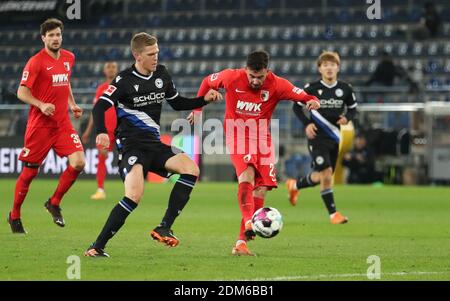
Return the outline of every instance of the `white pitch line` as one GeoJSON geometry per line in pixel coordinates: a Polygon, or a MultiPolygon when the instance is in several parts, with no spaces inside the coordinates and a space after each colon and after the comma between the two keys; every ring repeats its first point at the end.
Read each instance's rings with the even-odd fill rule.
{"type": "MultiPolygon", "coordinates": [[[[339,278],[362,277],[367,277],[367,274],[360,274],[354,273],[356,274],[327,274],[309,275],[287,276],[282,276],[270,278],[258,278],[250,279],[230,280],[233,281],[276,281],[297,280],[306,279],[329,278],[339,278]]],[[[450,274],[450,271],[434,272],[428,272],[415,271],[411,272],[393,272],[381,273],[381,280],[384,275],[395,276],[418,275],[429,275],[446,274],[450,274]]]]}

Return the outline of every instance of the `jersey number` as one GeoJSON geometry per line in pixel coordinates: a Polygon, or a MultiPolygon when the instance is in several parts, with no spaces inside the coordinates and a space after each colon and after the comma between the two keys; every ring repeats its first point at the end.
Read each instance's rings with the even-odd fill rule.
{"type": "Polygon", "coordinates": [[[75,145],[76,144],[81,144],[81,142],[79,136],[76,134],[71,134],[71,136],[70,136],[72,139],[75,145]]]}
{"type": "Polygon", "coordinates": [[[270,166],[269,176],[273,179],[271,180],[275,182],[276,180],[275,167],[273,163],[271,163],[270,166]]]}

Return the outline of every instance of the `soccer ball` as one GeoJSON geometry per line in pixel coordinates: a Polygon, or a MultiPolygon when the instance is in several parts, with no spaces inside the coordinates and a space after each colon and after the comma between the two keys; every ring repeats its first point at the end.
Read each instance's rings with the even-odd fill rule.
{"type": "Polygon", "coordinates": [[[282,228],[283,226],[282,216],[280,212],[276,209],[271,207],[265,207],[257,210],[254,214],[252,218],[253,231],[259,236],[265,238],[270,238],[276,236],[282,228]]]}

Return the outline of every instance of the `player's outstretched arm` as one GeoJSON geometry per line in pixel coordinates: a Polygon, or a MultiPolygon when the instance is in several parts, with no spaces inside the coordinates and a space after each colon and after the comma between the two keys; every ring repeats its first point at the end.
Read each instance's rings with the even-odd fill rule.
{"type": "Polygon", "coordinates": [[[295,86],[290,82],[286,79],[280,77],[278,84],[280,93],[279,95],[279,99],[283,99],[298,102],[305,104],[308,110],[316,110],[320,108],[320,102],[316,96],[308,94],[302,89],[295,86]]]}
{"type": "Polygon", "coordinates": [[[191,110],[195,109],[200,108],[211,102],[215,102],[223,99],[223,97],[218,91],[210,89],[206,95],[194,98],[187,98],[179,95],[175,98],[167,99],[168,102],[174,110],[180,111],[185,110],[191,110]]]}
{"type": "Polygon", "coordinates": [[[30,90],[27,86],[21,85],[18,90],[17,95],[20,100],[25,103],[28,104],[32,105],[40,109],[43,114],[47,116],[53,116],[55,111],[55,106],[52,104],[43,102],[35,98],[32,94],[30,90]]]}

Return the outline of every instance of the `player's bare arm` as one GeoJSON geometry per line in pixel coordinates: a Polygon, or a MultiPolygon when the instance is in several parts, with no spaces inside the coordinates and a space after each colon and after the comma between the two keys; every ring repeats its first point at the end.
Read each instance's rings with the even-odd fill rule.
{"type": "MultiPolygon", "coordinates": [[[[206,102],[215,102],[222,101],[223,99],[223,95],[217,91],[213,89],[210,89],[204,97],[206,102]]],[[[201,111],[193,111],[186,118],[191,125],[195,124],[200,118],[201,114],[201,111]]]]}
{"type": "Polygon", "coordinates": [[[71,85],[69,85],[69,99],[68,97],[69,106],[71,110],[74,117],[75,118],[77,119],[81,117],[83,112],[83,109],[76,104],[75,101],[72,91],[71,85]]]}
{"type": "Polygon", "coordinates": [[[305,129],[305,133],[308,139],[314,139],[316,136],[317,128],[315,124],[313,123],[311,123],[307,125],[305,129]]]}
{"type": "Polygon", "coordinates": [[[88,124],[81,138],[83,143],[88,143],[91,134],[94,126],[93,119],[92,115],[90,115],[89,119],[88,124]]]}
{"type": "Polygon", "coordinates": [[[320,102],[318,100],[314,99],[313,100],[309,100],[306,104],[306,108],[309,110],[316,110],[320,108],[320,102]]]}
{"type": "Polygon", "coordinates": [[[19,99],[25,103],[32,105],[40,109],[40,110],[44,115],[49,116],[53,116],[55,111],[55,106],[52,104],[43,102],[35,98],[32,94],[29,88],[23,85],[21,85],[18,90],[17,95],[19,99]]]}
{"type": "Polygon", "coordinates": [[[338,119],[337,124],[342,125],[346,125],[348,122],[348,120],[345,116],[341,115],[339,121],[338,119]]]}
{"type": "Polygon", "coordinates": [[[206,102],[216,102],[224,100],[222,94],[217,91],[213,89],[210,89],[204,97],[204,98],[206,102]]]}

